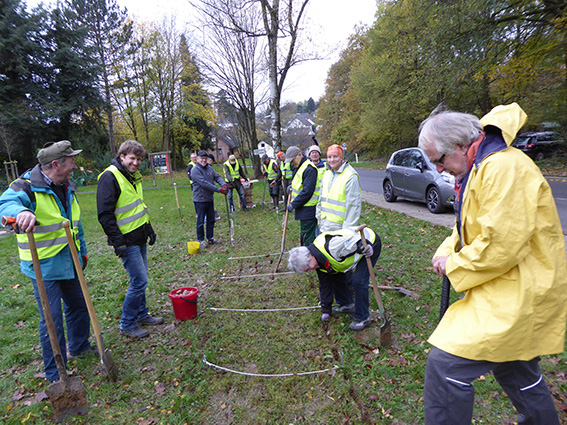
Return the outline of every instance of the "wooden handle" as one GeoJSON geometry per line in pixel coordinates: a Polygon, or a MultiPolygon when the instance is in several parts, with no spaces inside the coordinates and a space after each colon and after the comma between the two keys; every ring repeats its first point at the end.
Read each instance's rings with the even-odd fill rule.
{"type": "MultiPolygon", "coordinates": [[[[375,275],[374,271],[370,257],[366,257],[365,256],[370,276],[372,283],[373,291],[383,320],[383,324],[387,322],[387,318],[381,297],[378,289],[375,275]]],[[[364,223],[355,229],[360,233],[361,237],[362,245],[365,250],[367,246],[366,237],[363,229],[367,227],[364,223]]]]}
{"type": "Polygon", "coordinates": [[[178,198],[177,188],[176,183],[173,184],[174,188],[175,196],[176,198],[177,208],[180,209],[180,206],[178,198]]]}
{"type": "Polygon", "coordinates": [[[100,356],[102,357],[104,351],[99,323],[95,313],[94,308],[83,271],[79,258],[74,239],[71,233],[69,221],[66,220],[62,223],[66,233],[68,244],[70,248],[73,260],[78,278],[83,294],[95,336],[95,338],[100,356]]]}
{"type": "Polygon", "coordinates": [[[31,254],[34,271],[42,308],[54,357],[59,374],[60,380],[61,378],[67,387],[69,381],[66,369],[63,360],[59,343],[56,332],[45,286],[42,275],[37,249],[33,232],[29,231],[27,234],[29,247],[31,254]]]}

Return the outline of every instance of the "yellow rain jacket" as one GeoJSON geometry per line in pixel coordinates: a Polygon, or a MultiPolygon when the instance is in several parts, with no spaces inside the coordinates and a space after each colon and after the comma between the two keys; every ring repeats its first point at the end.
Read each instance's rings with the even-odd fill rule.
{"type": "Polygon", "coordinates": [[[451,305],[429,340],[431,344],[449,353],[469,359],[499,362],[519,360],[530,360],[538,356],[563,352],[567,315],[567,270],[565,244],[560,222],[550,187],[537,166],[524,153],[510,146],[516,134],[526,121],[525,114],[516,103],[496,108],[480,120],[487,133],[487,141],[490,125],[501,129],[506,146],[500,136],[494,136],[504,145],[501,150],[488,154],[473,164],[468,181],[462,190],[461,225],[461,238],[456,226],[453,232],[436,251],[435,256],[447,256],[446,271],[454,290],[466,293],[463,298],[451,305]]]}

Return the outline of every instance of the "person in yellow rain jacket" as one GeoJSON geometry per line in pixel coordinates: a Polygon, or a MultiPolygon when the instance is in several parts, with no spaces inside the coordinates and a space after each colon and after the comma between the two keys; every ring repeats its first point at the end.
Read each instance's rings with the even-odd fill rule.
{"type": "Polygon", "coordinates": [[[521,416],[517,422],[523,424],[558,425],[559,421],[553,401],[539,367],[539,356],[563,352],[567,317],[567,271],[565,245],[560,222],[550,187],[537,166],[524,153],[510,146],[516,134],[528,118],[516,103],[495,108],[480,120],[472,115],[448,111],[432,114],[420,127],[419,144],[440,172],[444,170],[455,176],[457,197],[456,203],[457,223],[452,233],[437,250],[433,259],[433,271],[441,276],[447,275],[455,291],[464,293],[464,297],[450,306],[428,341],[434,346],[428,357],[424,391],[425,424],[471,424],[474,396],[473,380],[491,370],[521,416]]]}

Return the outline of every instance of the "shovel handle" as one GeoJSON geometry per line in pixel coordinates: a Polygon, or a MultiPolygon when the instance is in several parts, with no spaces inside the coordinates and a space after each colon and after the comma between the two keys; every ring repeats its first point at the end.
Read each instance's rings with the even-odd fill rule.
{"type": "Polygon", "coordinates": [[[54,357],[59,375],[60,379],[62,380],[67,388],[69,380],[63,359],[54,323],[42,274],[34,236],[32,231],[27,233],[29,247],[31,254],[34,271],[42,308],[54,357]]]}
{"type": "Polygon", "coordinates": [[[450,288],[451,284],[450,281],[446,275],[443,276],[441,297],[440,314],[439,320],[440,322],[449,306],[449,302],[450,288]]]}
{"type": "Polygon", "coordinates": [[[96,316],[86,281],[75,244],[75,242],[70,230],[70,226],[69,221],[65,220],[62,225],[65,230],[68,243],[71,252],[77,275],[90,318],[98,348],[99,354],[102,357],[104,350],[101,335],[100,325],[96,316]]]}
{"type": "MultiPolygon", "coordinates": [[[[372,284],[373,290],[379,309],[380,313],[382,317],[383,323],[387,323],[388,321],[383,304],[379,290],[377,284],[373,266],[370,257],[365,257],[367,264],[372,284]]],[[[364,230],[367,226],[364,224],[357,227],[356,230],[360,233],[363,249],[367,247],[366,237],[364,233],[364,230]]]]}

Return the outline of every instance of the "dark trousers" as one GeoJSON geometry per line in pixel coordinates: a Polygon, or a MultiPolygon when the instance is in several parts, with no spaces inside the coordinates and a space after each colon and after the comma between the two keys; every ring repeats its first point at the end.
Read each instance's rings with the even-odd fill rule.
{"type": "Polygon", "coordinates": [[[301,246],[309,246],[315,240],[317,232],[317,219],[310,219],[308,220],[300,220],[300,242],[301,246]]]}
{"type": "Polygon", "coordinates": [[[471,382],[480,376],[492,371],[496,380],[509,397],[519,414],[518,425],[559,425],[558,416],[552,399],[539,367],[539,356],[529,361],[514,361],[499,363],[484,361],[477,361],[455,356],[434,347],[430,353],[427,361],[424,394],[425,425],[469,425],[472,420],[474,397],[474,388],[471,382]]]}
{"type": "Polygon", "coordinates": [[[336,300],[338,305],[342,306],[352,304],[354,301],[350,290],[349,289],[349,283],[352,278],[352,272],[344,273],[329,273],[316,269],[319,280],[319,285],[321,308],[322,313],[331,313],[333,301],[336,300]]]}
{"type": "MultiPolygon", "coordinates": [[[[369,306],[369,285],[370,273],[366,258],[362,257],[357,264],[352,277],[353,288],[355,293],[355,311],[353,317],[355,321],[364,321],[370,317],[369,306]]],[[[381,240],[376,234],[376,241],[372,244],[373,250],[373,254],[370,258],[372,267],[374,267],[381,253],[381,240]]]]}
{"type": "Polygon", "coordinates": [[[196,223],[197,241],[202,242],[205,238],[205,218],[206,220],[206,234],[207,240],[213,239],[214,235],[214,227],[215,219],[214,202],[194,202],[195,208],[197,215],[197,225],[196,223]]]}
{"type": "MultiPolygon", "coordinates": [[[[90,318],[78,278],[73,279],[65,280],[45,280],[44,282],[51,313],[64,364],[67,362],[67,353],[65,339],[64,325],[66,326],[69,345],[69,353],[75,356],[91,348],[88,340],[90,331],[90,318]],[[64,315],[62,311],[63,304],[64,315]]],[[[36,280],[32,278],[34,293],[40,314],[39,333],[42,350],[46,379],[52,382],[60,378],[54,357],[40,298],[36,280]]]]}

